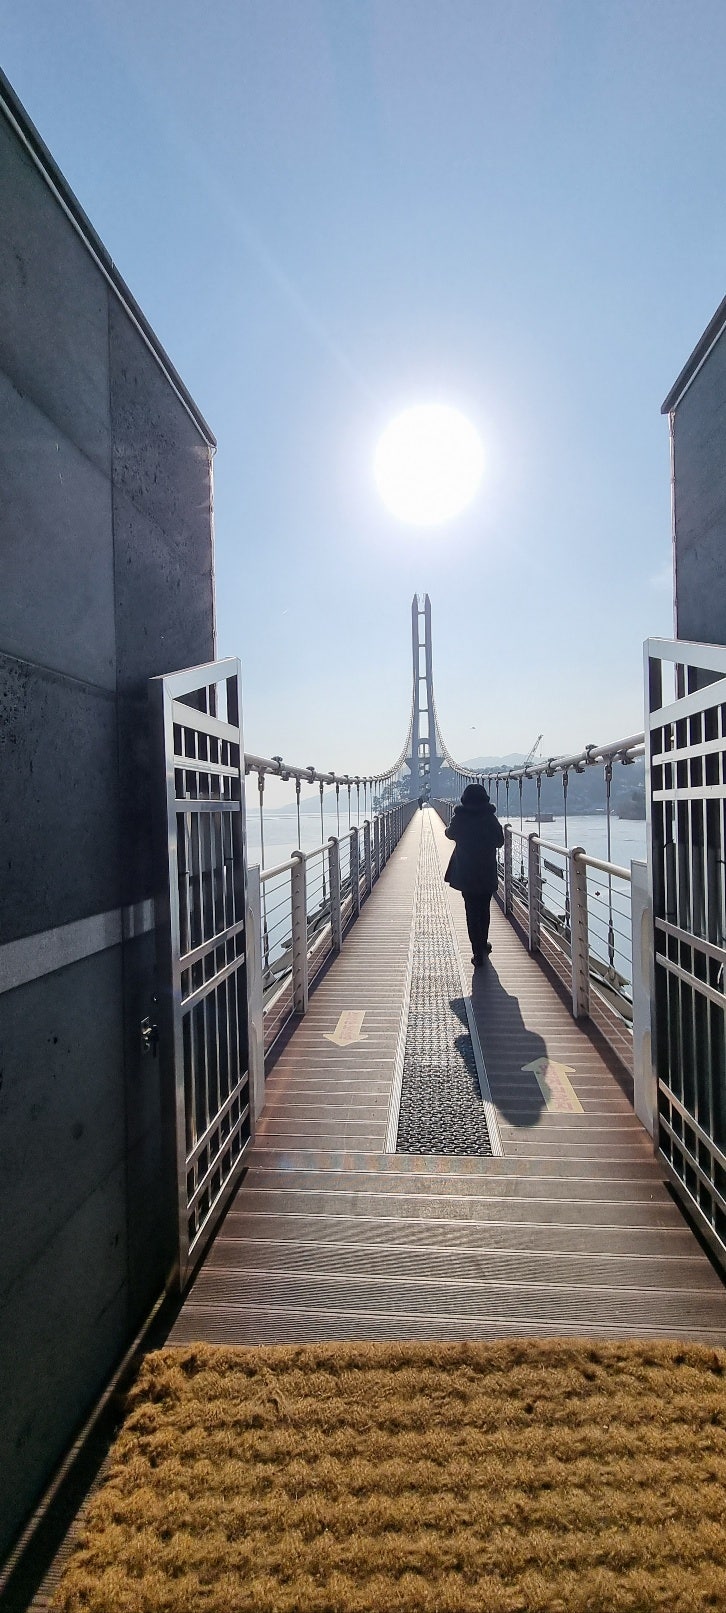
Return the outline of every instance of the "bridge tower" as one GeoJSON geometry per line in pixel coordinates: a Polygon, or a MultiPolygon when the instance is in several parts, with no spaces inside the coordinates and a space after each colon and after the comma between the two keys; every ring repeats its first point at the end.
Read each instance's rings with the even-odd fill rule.
{"type": "Polygon", "coordinates": [[[438,744],[433,692],[431,626],[431,607],[429,597],[426,593],[422,603],[418,595],[413,596],[412,606],[413,700],[411,753],[407,760],[410,771],[410,799],[416,799],[422,794],[433,797],[437,794],[440,769],[444,760],[438,744]]]}

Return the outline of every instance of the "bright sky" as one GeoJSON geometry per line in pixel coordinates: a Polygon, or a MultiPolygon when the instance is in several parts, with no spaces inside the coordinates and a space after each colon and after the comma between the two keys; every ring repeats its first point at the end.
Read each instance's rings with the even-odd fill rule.
{"type": "Polygon", "coordinates": [[[449,749],[458,757],[527,750],[541,729],[545,755],[627,735],[642,726],[642,639],[671,632],[669,446],[660,403],[726,290],[726,94],[726,6],[722,0],[306,0],[106,0],[0,0],[3,67],[219,439],[215,473],[219,649],[243,660],[247,748],[361,774],[394,760],[403,742],[410,708],[410,600],[416,588],[432,597],[436,705],[449,749]],[[483,437],[488,465],[475,503],[451,524],[418,532],[385,512],[373,478],[374,447],[385,424],[406,406],[441,401],[465,412],[483,437]]]}

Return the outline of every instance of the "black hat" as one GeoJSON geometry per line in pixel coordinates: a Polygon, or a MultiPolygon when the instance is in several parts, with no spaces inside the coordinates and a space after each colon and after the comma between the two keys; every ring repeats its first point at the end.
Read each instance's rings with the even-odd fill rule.
{"type": "Polygon", "coordinates": [[[471,807],[489,804],[490,799],[487,790],[482,784],[476,783],[470,783],[465,788],[461,797],[461,801],[462,805],[471,807]]]}

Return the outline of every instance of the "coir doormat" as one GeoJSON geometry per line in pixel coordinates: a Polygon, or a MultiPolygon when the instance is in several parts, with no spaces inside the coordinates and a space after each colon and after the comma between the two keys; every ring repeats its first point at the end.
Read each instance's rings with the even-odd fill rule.
{"type": "Polygon", "coordinates": [[[487,1344],[375,1344],[229,1349],[203,1346],[158,1352],[145,1359],[101,1487],[90,1505],[82,1542],[66,1568],[54,1605],[65,1613],[424,1613],[691,1613],[726,1608],[726,1351],[671,1344],[512,1341],[487,1344]]]}

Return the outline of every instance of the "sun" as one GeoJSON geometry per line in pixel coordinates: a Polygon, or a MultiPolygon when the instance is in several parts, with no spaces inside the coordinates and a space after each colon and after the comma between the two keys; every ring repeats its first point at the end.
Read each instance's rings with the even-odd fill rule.
{"type": "Polygon", "coordinates": [[[453,519],[471,503],[478,489],[484,466],[483,448],[475,427],[460,411],[447,405],[429,404],[409,408],[392,420],[383,432],[376,449],[374,465],[375,479],[383,502],[392,514],[404,523],[420,526],[434,525],[453,519]]]}

